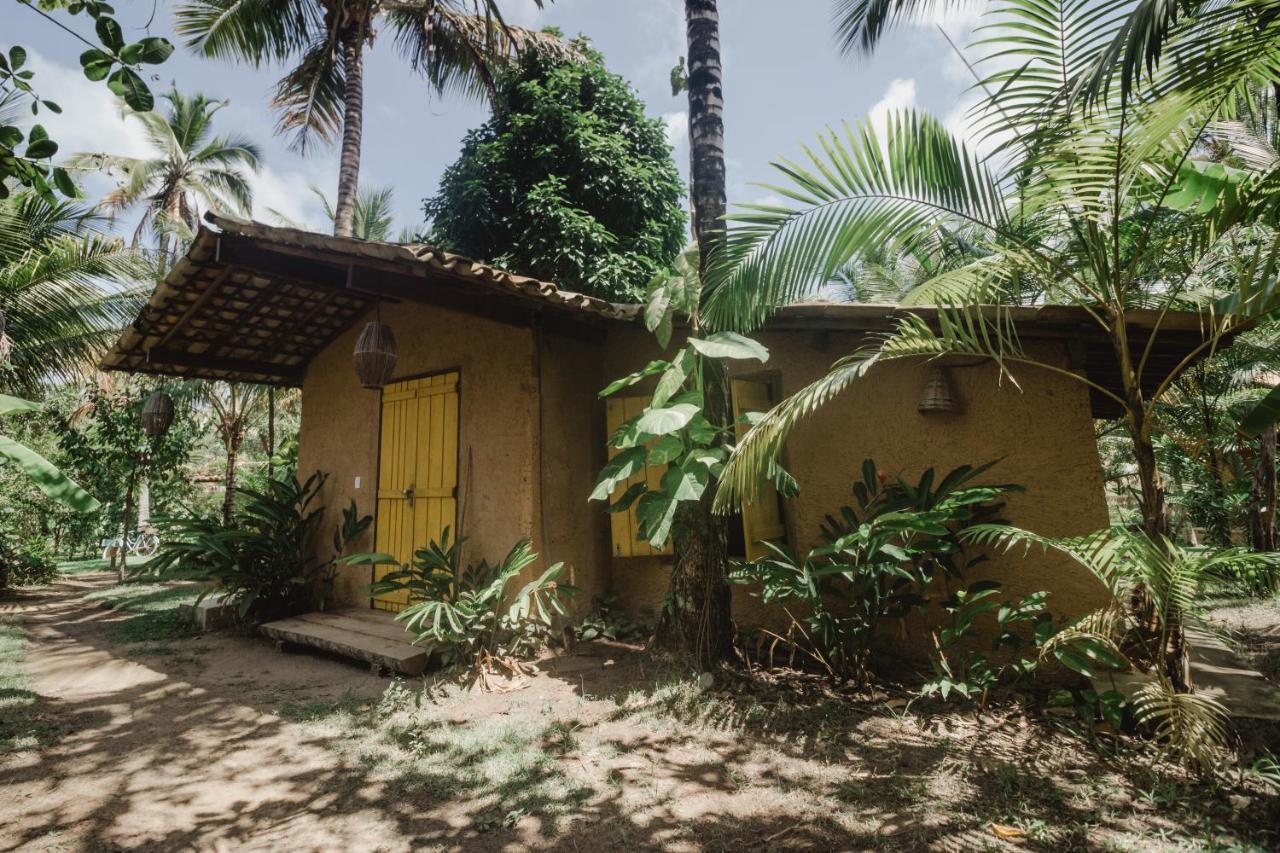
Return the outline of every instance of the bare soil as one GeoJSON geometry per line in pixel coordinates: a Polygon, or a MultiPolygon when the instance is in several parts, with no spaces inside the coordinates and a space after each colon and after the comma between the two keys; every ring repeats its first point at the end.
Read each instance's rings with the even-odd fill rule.
{"type": "Polygon", "coordinates": [[[1151,761],[1151,749],[1113,738],[1093,746],[1075,734],[1067,718],[1034,715],[1012,702],[982,713],[920,708],[887,694],[836,695],[826,688],[750,679],[707,690],[629,646],[587,643],[508,692],[481,692],[450,683],[376,678],[359,666],[311,654],[281,653],[254,637],[225,632],[158,642],[126,642],[117,625],[135,615],[101,609],[83,595],[111,584],[110,576],[85,575],[0,603],[0,617],[20,625],[29,639],[22,667],[39,723],[15,751],[0,752],[0,850],[286,850],[290,851],[521,850],[1055,850],[1274,849],[1280,818],[1277,797],[1251,781],[1201,783],[1151,761]]]}

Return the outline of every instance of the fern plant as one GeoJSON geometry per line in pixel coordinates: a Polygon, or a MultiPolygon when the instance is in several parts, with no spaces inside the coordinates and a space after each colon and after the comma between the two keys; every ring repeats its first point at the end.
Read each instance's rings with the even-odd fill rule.
{"type": "Polygon", "coordinates": [[[1119,528],[1106,529],[1078,538],[1050,538],[1009,526],[978,525],[963,532],[966,541],[993,547],[1052,550],[1066,555],[1091,572],[1111,594],[1107,606],[1073,622],[1046,643],[1041,654],[1054,654],[1064,665],[1090,678],[1110,670],[1135,669],[1151,677],[1132,698],[1132,711],[1138,723],[1150,729],[1171,756],[1187,764],[1208,769],[1227,741],[1227,711],[1217,700],[1193,690],[1183,627],[1199,620],[1206,580],[1278,564],[1280,555],[1252,552],[1239,548],[1215,550],[1186,548],[1169,539],[1154,540],[1143,532],[1119,528]]]}
{"type": "MultiPolygon", "coordinates": [[[[461,553],[465,538],[450,542],[450,528],[445,528],[440,538],[417,550],[412,561],[371,584],[370,591],[376,596],[406,592],[409,606],[396,616],[415,637],[415,642],[439,657],[443,665],[475,670],[482,679],[503,670],[514,676],[526,671],[519,659],[535,652],[547,643],[554,618],[566,616],[565,601],[579,590],[559,581],[565,564],[556,562],[526,584],[517,586],[522,571],[538,560],[529,539],[523,539],[495,566],[486,561],[462,566],[461,553]]],[[[399,564],[389,553],[356,554],[338,561],[342,564],[399,564]]]]}

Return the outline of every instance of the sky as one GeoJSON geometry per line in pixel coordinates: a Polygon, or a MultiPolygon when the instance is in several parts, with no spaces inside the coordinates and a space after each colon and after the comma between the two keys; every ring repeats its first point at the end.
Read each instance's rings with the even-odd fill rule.
{"type": "MultiPolygon", "coordinates": [[[[891,33],[872,57],[840,56],[831,25],[832,0],[720,0],[729,203],[768,203],[777,197],[761,185],[776,181],[768,163],[779,156],[795,158],[825,129],[868,117],[879,124],[891,110],[913,107],[926,110],[962,131],[972,78],[942,32],[962,46],[970,40],[974,14],[957,13],[891,33]]],[[[198,57],[173,35],[171,2],[119,0],[116,11],[129,41],[147,35],[165,35],[179,47],[155,72],[150,85],[157,94],[173,82],[185,93],[199,92],[229,102],[214,120],[217,132],[247,136],[263,150],[263,169],[253,179],[255,219],[278,223],[278,215],[318,231],[330,230],[321,203],[309,188],[316,185],[331,199],[336,191],[337,149],[315,145],[305,158],[290,150],[286,138],[273,135],[275,121],[268,102],[281,67],[256,68],[198,57]]],[[[422,199],[434,194],[442,171],[456,158],[464,133],[486,120],[486,106],[454,96],[436,96],[399,56],[389,36],[376,41],[366,59],[364,142],[360,185],[393,188],[397,227],[420,225],[422,199]]],[[[681,174],[687,174],[686,96],[671,96],[669,72],[684,53],[683,3],[678,0],[556,0],[540,11],[531,0],[505,0],[502,7],[508,23],[537,28],[554,24],[569,35],[585,34],[604,55],[608,66],[634,86],[651,116],[664,120],[681,174]]],[[[84,80],[76,58],[85,46],[14,0],[0,0],[3,45],[21,44],[29,50],[37,91],[64,106],[64,115],[41,118],[63,154],[84,151],[144,157],[149,148],[137,122],[126,118],[105,86],[84,80]]],[[[105,176],[91,176],[82,182],[91,200],[112,188],[105,176]]],[[[84,34],[90,32],[86,17],[66,18],[61,19],[84,34]]],[[[130,231],[134,223],[125,216],[116,227],[130,231]]]]}

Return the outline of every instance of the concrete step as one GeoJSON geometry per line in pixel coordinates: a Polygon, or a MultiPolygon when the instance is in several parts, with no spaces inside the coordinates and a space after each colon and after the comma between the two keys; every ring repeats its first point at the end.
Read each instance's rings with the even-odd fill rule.
{"type": "Polygon", "coordinates": [[[259,628],[263,634],[281,643],[289,643],[316,648],[368,663],[376,669],[380,668],[411,676],[421,674],[427,667],[430,655],[421,648],[411,644],[412,637],[391,613],[360,608],[350,608],[338,610],[313,612],[264,624],[259,628]]]}

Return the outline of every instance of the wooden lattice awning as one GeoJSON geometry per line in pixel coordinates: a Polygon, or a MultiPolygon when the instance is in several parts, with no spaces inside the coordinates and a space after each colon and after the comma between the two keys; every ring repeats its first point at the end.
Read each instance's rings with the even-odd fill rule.
{"type": "Polygon", "coordinates": [[[156,288],[143,310],[103,359],[102,369],[286,386],[300,386],[309,361],[377,302],[415,301],[471,312],[525,326],[536,318],[550,329],[587,335],[604,323],[633,320],[638,309],[558,289],[555,285],[502,271],[425,245],[402,245],[334,237],[288,228],[280,228],[209,214],[188,250],[156,288]]]}

